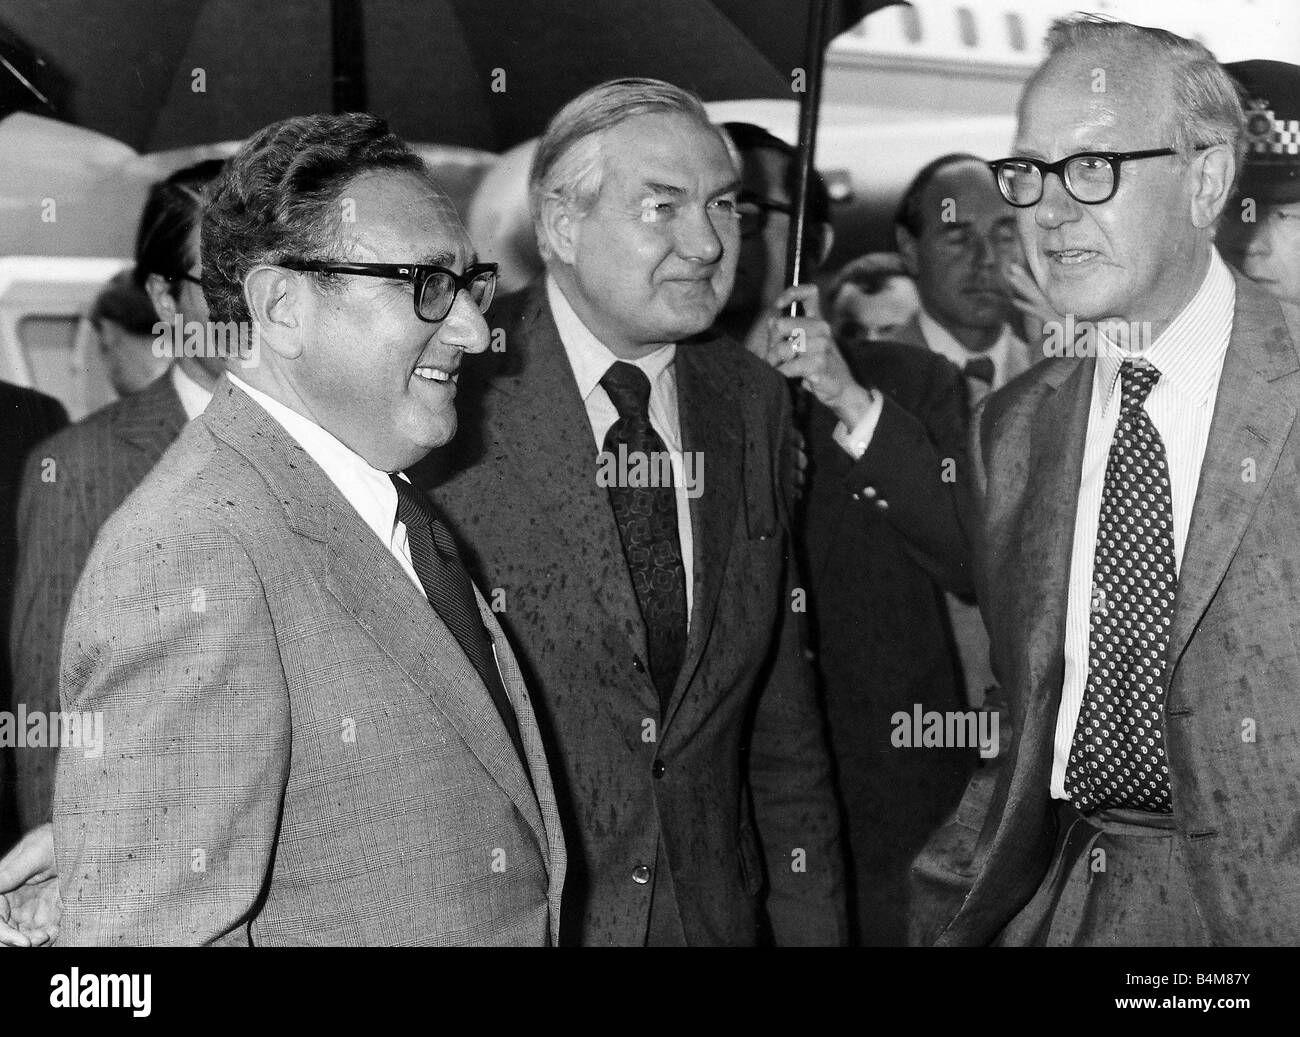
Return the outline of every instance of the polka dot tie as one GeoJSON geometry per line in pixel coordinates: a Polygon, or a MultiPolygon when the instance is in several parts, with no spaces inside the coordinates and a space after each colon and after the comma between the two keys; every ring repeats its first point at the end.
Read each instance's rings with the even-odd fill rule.
{"type": "Polygon", "coordinates": [[[1067,765],[1065,788],[1075,806],[1082,812],[1114,807],[1169,813],[1172,808],[1163,726],[1165,660],[1177,581],[1170,480],[1163,441],[1143,406],[1161,373],[1145,361],[1125,361],[1121,367],[1122,391],[1121,411],[1107,460],[1098,527],[1090,608],[1089,666],[1084,695],[1067,765]]]}

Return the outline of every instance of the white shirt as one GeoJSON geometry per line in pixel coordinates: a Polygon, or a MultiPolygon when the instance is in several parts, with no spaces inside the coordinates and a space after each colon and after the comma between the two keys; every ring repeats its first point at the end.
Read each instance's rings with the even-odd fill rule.
{"type": "Polygon", "coordinates": [[[988,350],[981,352],[969,350],[945,328],[922,308],[918,313],[918,325],[929,348],[948,359],[963,371],[968,361],[986,356],[993,362],[994,376],[990,391],[999,389],[1010,380],[1010,353],[1013,348],[1024,349],[1024,343],[1014,334],[1009,325],[1004,324],[997,340],[988,350]]]}
{"type": "Polygon", "coordinates": [[[263,392],[254,388],[228,371],[227,376],[231,382],[267,411],[321,468],[363,521],[375,534],[398,562],[423,596],[424,591],[411,561],[405,526],[396,519],[397,495],[387,473],[376,469],[322,427],[263,392]]]}
{"type": "MultiPolygon", "coordinates": [[[[676,345],[670,344],[642,358],[629,362],[642,369],[650,381],[649,419],[671,456],[677,509],[678,529],[683,564],[688,623],[692,611],[694,564],[690,507],[682,461],[682,447],[674,362],[676,345]]],[[[603,449],[606,435],[619,416],[616,407],[599,382],[611,366],[620,359],[592,334],[573,309],[554,280],[548,275],[546,282],[548,301],[590,423],[597,454],[603,449]]]]}
{"type": "Polygon", "coordinates": [[[180,365],[174,363],[169,370],[171,383],[178,396],[187,421],[191,421],[205,410],[212,398],[213,393],[200,385],[181,369],[180,365]]]}
{"type": "MultiPolygon", "coordinates": [[[[1147,399],[1145,409],[1163,441],[1170,475],[1176,569],[1181,567],[1223,365],[1232,327],[1236,283],[1217,252],[1213,252],[1209,269],[1194,297],[1153,343],[1141,354],[1162,373],[1147,399]]],[[[1089,612],[1097,536],[1105,470],[1123,398],[1118,382],[1123,358],[1115,349],[1104,349],[1095,366],[1071,558],[1064,646],[1065,668],[1061,702],[1057,719],[1050,789],[1054,798],[1069,799],[1064,787],[1066,769],[1086,685],[1090,618],[1089,612]]]]}

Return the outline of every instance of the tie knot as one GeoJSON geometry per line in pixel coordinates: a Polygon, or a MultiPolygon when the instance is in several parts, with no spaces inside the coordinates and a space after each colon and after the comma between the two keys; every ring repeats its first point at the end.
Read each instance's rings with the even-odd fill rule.
{"type": "Polygon", "coordinates": [[[992,358],[985,356],[970,359],[964,364],[963,372],[966,377],[976,379],[991,386],[995,373],[995,368],[992,358]]]}
{"type": "Polygon", "coordinates": [[[622,361],[613,363],[599,382],[606,391],[622,419],[627,420],[647,420],[651,387],[648,376],[638,366],[622,361]]]}
{"type": "Polygon", "coordinates": [[[394,473],[390,473],[389,477],[397,492],[397,517],[408,529],[414,525],[429,525],[434,517],[433,511],[426,497],[412,485],[394,473]]]}
{"type": "Polygon", "coordinates": [[[1122,390],[1121,409],[1123,413],[1131,413],[1143,407],[1147,398],[1161,376],[1161,372],[1145,360],[1125,360],[1121,367],[1122,390]]]}

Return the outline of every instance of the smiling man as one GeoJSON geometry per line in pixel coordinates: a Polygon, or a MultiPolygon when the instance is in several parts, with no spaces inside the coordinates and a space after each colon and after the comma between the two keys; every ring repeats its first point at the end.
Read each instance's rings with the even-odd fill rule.
{"type": "Polygon", "coordinates": [[[538,146],[530,178],[532,212],[548,276],[494,312],[503,345],[490,376],[465,383],[466,423],[483,441],[460,440],[429,468],[435,496],[473,548],[477,575],[492,594],[533,689],[555,774],[571,856],[562,941],[590,945],[751,944],[769,927],[780,943],[835,943],[844,936],[840,849],[822,723],[797,635],[789,536],[789,403],[781,377],[732,341],[705,337],[731,289],[739,244],[737,162],[696,97],[664,82],[628,78],[593,88],[558,112],[538,146]],[[600,457],[670,457],[672,478],[648,486],[630,475],[610,486],[600,457]]]}
{"type": "Polygon", "coordinates": [[[1103,344],[1096,357],[1048,359],[985,404],[972,438],[983,530],[975,569],[998,677],[1011,702],[1016,737],[984,833],[987,861],[940,942],[955,944],[1149,945],[1295,944],[1300,938],[1300,861],[1295,852],[1300,785],[1295,698],[1300,682],[1300,644],[1291,618],[1300,589],[1298,486],[1300,375],[1295,326],[1274,299],[1228,269],[1213,246],[1215,226],[1231,194],[1243,151],[1243,117],[1231,80],[1202,45],[1161,30],[1083,19],[1056,23],[1048,37],[1049,56],[1025,87],[1012,156],[992,163],[1035,278],[1055,310],[1078,321],[1118,320],[1139,334],[1103,344]]]}
{"type": "Polygon", "coordinates": [[[495,270],[477,264],[459,219],[417,155],[372,115],[291,118],[262,130],[232,159],[203,216],[203,287],[214,321],[233,321],[258,335],[261,363],[248,368],[232,357],[210,403],[103,529],[78,588],[65,634],[61,691],[65,708],[104,714],[103,757],[61,753],[53,819],[64,914],[60,944],[544,944],[556,938],[565,855],[541,741],[517,664],[440,519],[400,473],[456,433],[456,381],[464,355],[486,349],[495,270]]]}

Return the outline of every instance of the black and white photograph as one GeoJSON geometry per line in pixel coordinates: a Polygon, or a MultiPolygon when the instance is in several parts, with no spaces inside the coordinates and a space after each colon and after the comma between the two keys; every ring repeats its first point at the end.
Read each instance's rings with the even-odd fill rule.
{"type": "Polygon", "coordinates": [[[0,996],[23,1019],[71,1007],[183,1023],[199,998],[232,1020],[281,989],[275,976],[453,988],[522,972],[549,995],[573,964],[514,948],[581,949],[591,985],[714,994],[746,974],[749,1010],[862,997],[921,999],[968,1022],[1018,1010],[1240,1012],[1282,1003],[1300,941],[1300,8],[1288,0],[111,0],[0,1],[0,948],[0,996]],[[204,945],[288,950],[188,960],[159,950],[204,945]],[[701,948],[691,958],[617,957],[617,948],[701,948]],[[414,958],[397,948],[497,948],[414,958]],[[977,1015],[960,991],[997,988],[977,1015]]]}

